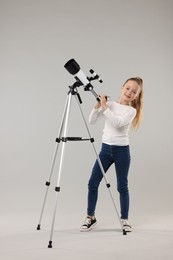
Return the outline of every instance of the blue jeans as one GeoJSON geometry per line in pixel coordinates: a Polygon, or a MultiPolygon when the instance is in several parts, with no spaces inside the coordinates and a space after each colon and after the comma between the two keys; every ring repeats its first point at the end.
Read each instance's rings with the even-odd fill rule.
{"type": "MultiPolygon", "coordinates": [[[[103,168],[105,172],[106,173],[110,166],[114,163],[115,167],[116,174],[117,180],[117,189],[120,195],[120,199],[121,217],[123,219],[128,219],[129,207],[129,201],[128,178],[128,173],[130,165],[130,152],[129,145],[125,146],[108,145],[103,143],[102,146],[99,156],[100,159],[102,163],[103,168]]],[[[101,181],[103,177],[103,175],[100,169],[100,167],[97,160],[96,161],[93,167],[91,176],[89,180],[88,187],[88,203],[87,214],[91,216],[95,216],[95,210],[98,197],[98,188],[101,181]]]]}

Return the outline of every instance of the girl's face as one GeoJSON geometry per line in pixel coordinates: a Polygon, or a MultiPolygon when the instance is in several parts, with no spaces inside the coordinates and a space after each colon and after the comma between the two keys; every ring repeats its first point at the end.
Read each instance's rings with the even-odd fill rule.
{"type": "Polygon", "coordinates": [[[126,82],[121,91],[121,95],[120,99],[123,104],[128,104],[136,98],[137,98],[140,91],[140,87],[137,82],[133,80],[130,80],[126,82]]]}

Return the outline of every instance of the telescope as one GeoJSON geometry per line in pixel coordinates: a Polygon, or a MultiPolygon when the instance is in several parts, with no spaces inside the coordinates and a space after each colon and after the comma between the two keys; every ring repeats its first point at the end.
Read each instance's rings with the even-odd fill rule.
{"type": "MultiPolygon", "coordinates": [[[[100,101],[100,97],[93,89],[91,82],[93,80],[97,80],[101,83],[103,82],[97,74],[93,70],[89,70],[92,75],[91,77],[87,77],[80,68],[79,64],[73,59],[70,59],[64,66],[70,74],[71,74],[75,77],[76,81],[72,86],[69,86],[70,89],[68,93],[66,102],[60,127],[58,136],[56,139],[56,146],[50,169],[50,173],[48,181],[47,180],[45,184],[47,187],[42,207],[38,227],[37,225],[37,230],[40,230],[42,218],[44,210],[51,179],[54,170],[55,162],[58,151],[59,144],[62,142],[62,146],[60,159],[59,164],[59,168],[57,184],[55,188],[55,192],[60,192],[60,181],[62,170],[63,161],[66,141],[90,141],[92,145],[101,171],[106,184],[106,187],[109,188],[112,186],[108,183],[104,169],[98,153],[94,144],[94,138],[92,138],[83,113],[80,105],[82,102],[79,94],[76,87],[83,85],[85,90],[91,91],[98,101],[100,101]],[[69,117],[72,98],[73,95],[75,95],[76,99],[78,98],[77,102],[81,113],[84,124],[88,133],[89,138],[75,137],[67,137],[67,129],[69,117]]],[[[56,214],[57,202],[58,197],[56,194],[56,201],[53,215],[51,228],[50,237],[48,248],[52,248],[52,241],[56,214]]],[[[123,226],[111,192],[109,189],[109,193],[115,209],[120,222],[121,228],[122,226],[123,235],[126,235],[126,231],[123,226]]]]}
{"type": "Polygon", "coordinates": [[[76,82],[75,86],[79,86],[78,87],[82,85],[84,86],[84,90],[87,91],[91,91],[94,96],[95,96],[98,101],[100,101],[99,96],[93,89],[93,84],[92,86],[91,81],[96,80],[100,81],[98,82],[100,83],[104,82],[103,81],[98,74],[95,73],[94,70],[91,69],[90,72],[92,75],[91,77],[87,77],[81,69],[79,65],[74,59],[70,59],[64,66],[69,73],[73,75],[76,80],[76,82]]]}

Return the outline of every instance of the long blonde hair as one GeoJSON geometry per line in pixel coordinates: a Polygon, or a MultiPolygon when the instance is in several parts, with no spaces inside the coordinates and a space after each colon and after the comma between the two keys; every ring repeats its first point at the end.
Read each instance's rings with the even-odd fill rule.
{"type": "Polygon", "coordinates": [[[132,122],[132,128],[137,129],[139,127],[142,117],[143,101],[143,94],[144,96],[143,89],[143,80],[139,77],[133,77],[128,79],[127,79],[123,86],[129,81],[131,80],[134,81],[138,84],[140,88],[140,92],[136,99],[135,99],[131,102],[131,106],[135,108],[136,110],[136,115],[132,122]]]}

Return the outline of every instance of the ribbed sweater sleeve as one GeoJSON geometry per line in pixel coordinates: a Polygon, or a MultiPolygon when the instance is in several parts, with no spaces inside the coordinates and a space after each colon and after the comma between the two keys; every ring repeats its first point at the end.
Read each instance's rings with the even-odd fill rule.
{"type": "Polygon", "coordinates": [[[89,116],[89,124],[95,124],[99,118],[100,119],[102,116],[103,118],[103,111],[105,111],[101,108],[97,109],[94,108],[91,112],[89,116]]]}
{"type": "Polygon", "coordinates": [[[113,126],[113,127],[117,127],[119,128],[124,126],[130,123],[131,123],[134,118],[136,114],[136,110],[135,109],[131,109],[126,113],[122,115],[118,115],[113,113],[108,107],[105,111],[104,109],[103,115],[105,115],[105,117],[109,119],[109,120],[113,126]]]}

